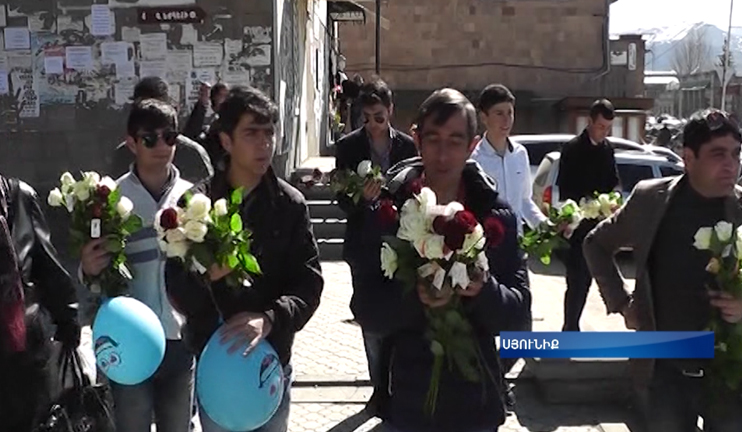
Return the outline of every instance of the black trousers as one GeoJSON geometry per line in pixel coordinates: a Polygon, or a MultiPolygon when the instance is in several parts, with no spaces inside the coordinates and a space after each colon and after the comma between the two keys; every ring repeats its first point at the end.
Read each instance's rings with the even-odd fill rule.
{"type": "Polygon", "coordinates": [[[564,300],[564,320],[563,331],[580,331],[580,319],[584,309],[591,284],[593,279],[584,257],[582,246],[584,240],[587,235],[598,223],[592,220],[585,220],[578,227],[569,240],[570,246],[567,254],[565,266],[566,268],[566,280],[567,288],[564,300]]]}
{"type": "Polygon", "coordinates": [[[663,431],[682,432],[695,432],[698,416],[704,417],[704,432],[737,432],[742,431],[742,395],[729,391],[720,393],[716,391],[710,392],[707,386],[707,376],[698,376],[697,371],[684,371],[658,361],[649,390],[649,409],[646,427],[647,432],[663,431]]]}
{"type": "Polygon", "coordinates": [[[51,357],[51,343],[42,350],[35,349],[23,353],[8,355],[0,355],[0,432],[30,432],[37,426],[49,409],[52,397],[59,389],[58,376],[56,363],[51,357]]]}

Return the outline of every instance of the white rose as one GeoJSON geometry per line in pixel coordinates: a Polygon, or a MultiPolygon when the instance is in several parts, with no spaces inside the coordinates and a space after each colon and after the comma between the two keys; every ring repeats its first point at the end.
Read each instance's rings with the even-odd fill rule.
{"type": "Polygon", "coordinates": [[[429,208],[437,205],[437,198],[434,192],[429,188],[426,187],[422,188],[420,193],[417,197],[418,202],[420,203],[420,207],[426,211],[429,208]]]}
{"type": "Polygon", "coordinates": [[[383,271],[386,278],[392,279],[395,273],[398,268],[398,256],[395,250],[387,243],[383,243],[381,250],[381,268],[383,271]]]}
{"type": "Polygon", "coordinates": [[[475,228],[474,232],[466,235],[460,252],[468,252],[472,250],[483,250],[486,244],[486,240],[483,228],[479,223],[475,228]]]}
{"type": "Polygon", "coordinates": [[[208,219],[208,215],[211,209],[211,201],[206,195],[202,194],[195,194],[190,200],[188,206],[186,210],[186,218],[190,220],[197,221],[204,221],[208,219]]]}
{"type": "Polygon", "coordinates": [[[115,180],[108,176],[104,176],[97,184],[97,186],[103,186],[107,187],[110,191],[114,191],[117,187],[115,180]]]}
{"type": "Polygon", "coordinates": [[[67,209],[69,213],[73,212],[75,203],[75,195],[71,193],[64,196],[64,204],[67,209]]]}
{"type": "Polygon", "coordinates": [[[188,239],[194,242],[199,243],[203,242],[206,235],[208,231],[208,227],[204,223],[194,220],[190,220],[184,225],[185,235],[188,239]]]}
{"type": "Polygon", "coordinates": [[[172,258],[175,257],[180,258],[184,258],[188,251],[188,244],[185,240],[180,242],[168,243],[166,252],[168,257],[172,258]]]}
{"type": "Polygon", "coordinates": [[[600,204],[597,200],[586,200],[582,202],[580,207],[585,218],[590,219],[596,219],[600,218],[601,213],[601,209],[600,204]]]}
{"type": "Polygon", "coordinates": [[[606,194],[601,194],[596,201],[600,209],[600,214],[606,218],[612,215],[612,209],[616,203],[612,200],[610,195],[606,194]]]}
{"type": "Polygon", "coordinates": [[[567,200],[563,202],[559,209],[562,210],[570,208],[574,211],[575,211],[579,210],[579,206],[575,201],[571,199],[567,199],[567,200]]]}
{"type": "Polygon", "coordinates": [[[712,228],[708,227],[703,227],[698,230],[694,236],[694,247],[700,250],[708,250],[710,247],[712,232],[712,228]]]}
{"type": "Polygon", "coordinates": [[[427,278],[432,275],[433,277],[433,286],[440,291],[442,287],[445,280],[446,273],[444,269],[440,267],[437,263],[433,262],[429,262],[419,267],[417,271],[419,276],[423,278],[427,278]]]}
{"type": "Polygon", "coordinates": [[[66,194],[70,192],[72,188],[75,183],[75,180],[71,173],[67,172],[66,172],[61,175],[60,179],[61,187],[61,191],[66,194]]]}
{"type": "Polygon", "coordinates": [[[450,269],[448,274],[451,279],[451,284],[453,288],[458,287],[465,289],[469,286],[470,280],[468,274],[467,266],[461,262],[455,262],[450,269]]]}
{"type": "Polygon", "coordinates": [[[366,177],[367,176],[371,173],[372,169],[372,162],[369,160],[364,160],[359,163],[357,167],[357,174],[362,177],[366,177]]]}
{"type": "Polygon", "coordinates": [[[182,242],[188,239],[185,230],[179,226],[178,228],[168,230],[164,235],[165,239],[168,243],[173,243],[182,242]]]}
{"type": "Polygon", "coordinates": [[[125,196],[121,196],[116,206],[116,210],[120,217],[124,220],[128,219],[130,216],[134,206],[131,200],[125,196]]]}
{"type": "Polygon", "coordinates": [[[100,176],[97,172],[89,171],[91,172],[87,172],[83,173],[83,180],[81,180],[89,186],[87,187],[93,187],[97,185],[100,181],[101,180],[100,176]]]}
{"type": "Polygon", "coordinates": [[[413,242],[428,234],[428,221],[424,213],[421,211],[420,206],[416,200],[410,199],[404,204],[400,213],[400,226],[397,233],[397,237],[401,239],[413,242]]]}
{"type": "Polygon", "coordinates": [[[214,204],[214,211],[216,216],[226,216],[228,213],[228,207],[226,199],[221,199],[217,200],[214,204]]]}
{"type": "Polygon", "coordinates": [[[158,240],[158,244],[161,251],[166,252],[168,251],[169,245],[167,241],[165,241],[164,237],[159,237],[158,240]]]}
{"type": "Polygon", "coordinates": [[[85,181],[81,181],[75,183],[72,187],[72,191],[78,201],[85,202],[90,198],[90,187],[85,181]]]}
{"type": "Polygon", "coordinates": [[[445,241],[444,237],[440,235],[428,233],[414,241],[413,244],[419,255],[424,258],[431,259],[441,259],[445,257],[444,249],[445,241]]]}
{"type": "Polygon", "coordinates": [[[486,272],[489,271],[489,262],[485,252],[480,252],[477,257],[477,259],[476,263],[477,267],[486,272]]]}
{"type": "Polygon", "coordinates": [[[59,188],[54,188],[56,189],[51,190],[48,196],[47,203],[52,207],[61,207],[64,203],[64,197],[59,188]]]}
{"type": "Polygon", "coordinates": [[[425,210],[428,217],[432,220],[438,216],[442,216],[447,219],[451,219],[457,212],[464,210],[464,206],[460,203],[456,202],[452,202],[447,205],[436,205],[428,206],[425,210]]]}
{"type": "Polygon", "coordinates": [[[714,228],[714,230],[719,240],[725,243],[731,239],[732,233],[734,229],[732,224],[728,222],[724,221],[719,221],[714,228]]]}

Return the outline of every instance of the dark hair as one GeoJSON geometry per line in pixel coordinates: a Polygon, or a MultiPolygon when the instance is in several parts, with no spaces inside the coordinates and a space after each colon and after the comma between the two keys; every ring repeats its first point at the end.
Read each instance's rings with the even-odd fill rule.
{"type": "Polygon", "coordinates": [[[127,124],[127,134],[132,137],[135,137],[142,131],[152,132],[158,129],[171,129],[177,132],[178,126],[177,113],[173,107],[168,103],[158,99],[143,99],[135,102],[129,114],[127,124]]]}
{"type": "Polygon", "coordinates": [[[232,135],[243,115],[250,114],[254,116],[254,122],[261,124],[277,124],[280,118],[278,106],[265,94],[261,91],[252,87],[238,86],[231,89],[227,97],[219,108],[219,130],[232,135]]]}
{"type": "Polygon", "coordinates": [[[392,92],[386,83],[380,79],[376,79],[361,85],[359,99],[362,107],[369,107],[377,104],[381,104],[388,108],[392,106],[392,92]]]}
{"type": "Polygon", "coordinates": [[[216,105],[214,101],[219,94],[222,90],[228,89],[228,85],[227,84],[222,82],[217,82],[219,83],[214,84],[211,89],[210,92],[210,100],[212,104],[212,107],[216,105]]]}
{"type": "Polygon", "coordinates": [[[591,106],[589,114],[592,120],[596,120],[600,116],[607,120],[613,120],[615,117],[615,109],[613,105],[609,100],[605,99],[599,99],[594,102],[591,106]]]}
{"type": "Polygon", "coordinates": [[[134,89],[134,93],[132,98],[134,101],[146,99],[156,99],[167,102],[170,102],[168,84],[162,79],[158,77],[145,77],[137,83],[134,89]]]}
{"type": "Polygon", "coordinates": [[[742,141],[742,135],[740,132],[739,126],[726,112],[714,109],[706,109],[694,113],[684,127],[683,132],[683,148],[690,148],[697,156],[701,147],[705,144],[716,138],[731,135],[738,141],[742,141]]]}
{"type": "Polygon", "coordinates": [[[464,114],[467,120],[467,131],[469,140],[475,137],[477,126],[477,122],[476,111],[472,103],[460,92],[454,89],[448,88],[444,88],[434,92],[423,102],[418,111],[418,113],[414,122],[417,126],[416,132],[422,136],[424,127],[427,120],[432,120],[435,125],[441,125],[448,121],[454,114],[464,114]]]}
{"type": "Polygon", "coordinates": [[[498,104],[506,102],[513,104],[515,103],[515,98],[511,91],[505,86],[501,84],[491,84],[484,88],[484,89],[480,94],[477,108],[482,112],[486,114],[489,110],[489,109],[498,104]]]}

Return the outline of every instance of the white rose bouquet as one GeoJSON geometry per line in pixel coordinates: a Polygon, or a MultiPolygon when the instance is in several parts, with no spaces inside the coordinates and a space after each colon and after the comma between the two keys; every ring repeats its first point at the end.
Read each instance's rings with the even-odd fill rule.
{"type": "Polygon", "coordinates": [[[623,203],[622,195],[618,191],[613,191],[609,193],[595,193],[594,199],[588,199],[584,198],[580,200],[579,206],[584,218],[602,220],[608,218],[620,208],[623,203]]]}
{"type": "Polygon", "coordinates": [[[358,164],[356,171],[348,170],[335,170],[330,173],[330,187],[333,192],[337,194],[344,194],[351,198],[356,205],[359,202],[363,194],[363,188],[366,181],[371,180],[383,181],[384,180],[380,167],[374,166],[370,160],[364,160],[358,164]]]}
{"type": "Polygon", "coordinates": [[[97,172],[83,172],[81,180],[77,181],[68,171],[61,176],[60,185],[49,193],[47,202],[51,207],[64,207],[71,215],[70,233],[71,243],[75,255],[79,256],[82,247],[93,239],[105,238],[107,250],[112,254],[111,265],[98,276],[90,280],[91,289],[95,292],[103,292],[108,298],[123,294],[127,288],[127,282],[132,279],[132,274],[126,263],[124,248],[127,237],[142,228],[142,219],[132,213],[133,203],[127,197],[122,196],[115,181],[109,177],[102,177],[97,172]]]}
{"type": "Polygon", "coordinates": [[[471,326],[464,313],[460,295],[469,288],[471,281],[485,281],[489,268],[485,248],[500,243],[505,231],[503,223],[495,216],[488,217],[482,224],[457,201],[444,206],[438,205],[435,193],[430,188],[423,188],[406,201],[402,207],[396,236],[385,236],[381,251],[381,268],[387,278],[396,278],[409,290],[421,289],[418,284],[422,283],[429,298],[451,298],[446,304],[440,307],[425,307],[429,328],[427,335],[430,340],[434,361],[432,375],[426,402],[426,411],[432,415],[436,407],[441,372],[446,358],[450,368],[456,367],[465,379],[477,383],[487,375],[494,380],[483,359],[471,326]]]}
{"type": "MultiPolygon", "coordinates": [[[[694,246],[697,250],[710,251],[711,257],[706,267],[706,271],[714,275],[716,286],[714,291],[720,291],[727,294],[736,299],[742,298],[742,273],[740,273],[740,251],[742,251],[742,227],[735,228],[730,222],[720,221],[713,227],[704,227],[699,229],[694,236],[694,246]]],[[[720,314],[716,312],[710,323],[707,330],[715,332],[715,352],[712,364],[712,381],[718,386],[724,386],[732,390],[738,390],[742,381],[742,323],[731,324],[723,320],[720,314]]]]}
{"type": "Polygon", "coordinates": [[[558,207],[547,207],[548,222],[524,234],[519,240],[521,249],[530,255],[537,256],[544,265],[549,265],[551,262],[551,257],[553,249],[567,245],[565,240],[579,225],[583,219],[582,211],[576,202],[572,200],[567,200],[558,207]],[[560,234],[559,228],[566,228],[564,236],[560,234]]]}
{"type": "Polygon", "coordinates": [[[212,204],[211,199],[203,194],[185,195],[185,208],[178,207],[163,209],[155,216],[155,227],[158,233],[160,247],[170,258],[179,258],[190,269],[204,275],[214,265],[226,267],[232,270],[226,277],[227,284],[232,287],[240,287],[249,283],[252,275],[259,275],[261,271],[257,259],[250,251],[251,241],[251,233],[244,228],[239,211],[243,197],[241,188],[232,192],[229,200],[222,198],[212,204]]]}

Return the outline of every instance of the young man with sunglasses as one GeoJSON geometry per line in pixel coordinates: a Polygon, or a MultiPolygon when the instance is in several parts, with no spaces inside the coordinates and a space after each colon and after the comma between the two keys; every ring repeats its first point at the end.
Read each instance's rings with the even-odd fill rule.
{"type": "MultiPolygon", "coordinates": [[[[183,178],[194,183],[213,176],[212,161],[203,146],[184,135],[177,135],[177,145],[173,163],[181,170],[183,178]]],[[[133,103],[146,99],[156,99],[172,105],[167,82],[157,77],[144,77],[135,87],[132,99],[133,103]]],[[[112,155],[109,173],[116,178],[129,172],[133,160],[127,142],[123,141],[117,146],[112,155]]]]}
{"type": "MultiPolygon", "coordinates": [[[[176,111],[169,104],[155,99],[146,99],[135,103],[128,117],[126,146],[136,159],[129,173],[117,179],[118,189],[134,203],[133,212],[142,218],[144,227],[129,238],[125,250],[134,278],[129,285],[129,294],[147,305],[158,315],[165,331],[167,342],[164,360],[153,376],[141,384],[130,386],[111,383],[115,406],[116,428],[118,432],[150,432],[153,412],[159,432],[186,432],[190,429],[192,402],[194,357],[183,343],[180,330],[185,318],[170,305],[165,286],[165,258],[159,247],[156,231],[153,226],[155,215],[161,209],[175,206],[182,195],[193,185],[180,177],[179,170],[172,164],[179,135],[176,111]]],[[[83,249],[81,260],[81,278],[97,275],[110,264],[110,254],[105,248],[105,238],[90,241],[83,249]]]]}
{"type": "MultiPolygon", "coordinates": [[[[262,92],[254,88],[234,87],[220,108],[220,140],[227,154],[225,170],[218,170],[213,179],[203,182],[192,189],[193,193],[204,193],[214,201],[229,197],[234,190],[241,188],[245,197],[239,211],[245,228],[252,235],[251,252],[257,257],[262,273],[238,289],[227,284],[228,269],[212,266],[207,282],[202,275],[184,271],[183,264],[175,259],[168,260],[166,273],[168,292],[174,303],[186,316],[185,335],[192,352],[201,353],[212,334],[218,331],[222,341],[234,355],[243,355],[262,340],[266,340],[276,351],[284,371],[285,389],[281,403],[272,419],[254,432],[284,432],[288,431],[292,376],[291,357],[295,334],[303,328],[318,308],[324,284],[316,241],[313,234],[306,201],[299,191],[275,175],[271,165],[275,144],[275,133],[280,117],[278,106],[262,92]]],[[[204,411],[199,412],[203,432],[227,432],[208,417],[204,411]]]]}
{"type": "MultiPolygon", "coordinates": [[[[359,163],[368,159],[384,173],[391,167],[401,161],[416,156],[417,152],[413,139],[406,134],[393,128],[389,122],[393,111],[392,92],[382,80],[375,80],[363,85],[359,95],[364,121],[363,127],[337,141],[336,158],[336,169],[347,169],[355,171],[359,163]]],[[[377,199],[381,190],[382,181],[369,181],[364,185],[363,198],[356,204],[348,196],[341,194],[337,195],[338,204],[347,216],[343,255],[351,270],[354,291],[350,307],[357,319],[364,314],[360,309],[365,307],[364,295],[367,290],[376,290],[377,286],[369,286],[363,259],[359,259],[363,224],[363,209],[370,203],[377,199]]],[[[360,320],[368,363],[370,378],[373,384],[377,381],[379,352],[383,336],[376,333],[360,320]]]]}
{"type": "MultiPolygon", "coordinates": [[[[711,256],[708,251],[698,250],[693,243],[699,228],[713,226],[722,219],[736,227],[742,225],[742,188],[736,185],[740,167],[740,128],[725,112],[710,110],[694,114],[683,130],[685,175],[643,181],[638,184],[623,207],[587,235],[584,244],[585,258],[597,282],[608,312],[622,314],[628,328],[640,331],[704,331],[713,316],[719,316],[730,328],[742,322],[742,300],[720,291],[713,275],[707,269],[711,256]],[[633,292],[629,292],[626,284],[614,260],[615,253],[625,248],[631,248],[636,261],[637,280],[633,292]]],[[[724,383],[718,389],[708,384],[714,378],[710,360],[698,359],[633,360],[636,382],[648,398],[648,431],[695,432],[698,415],[704,418],[704,431],[721,432],[734,432],[742,430],[742,402],[739,391],[728,389],[724,383]]]]}

